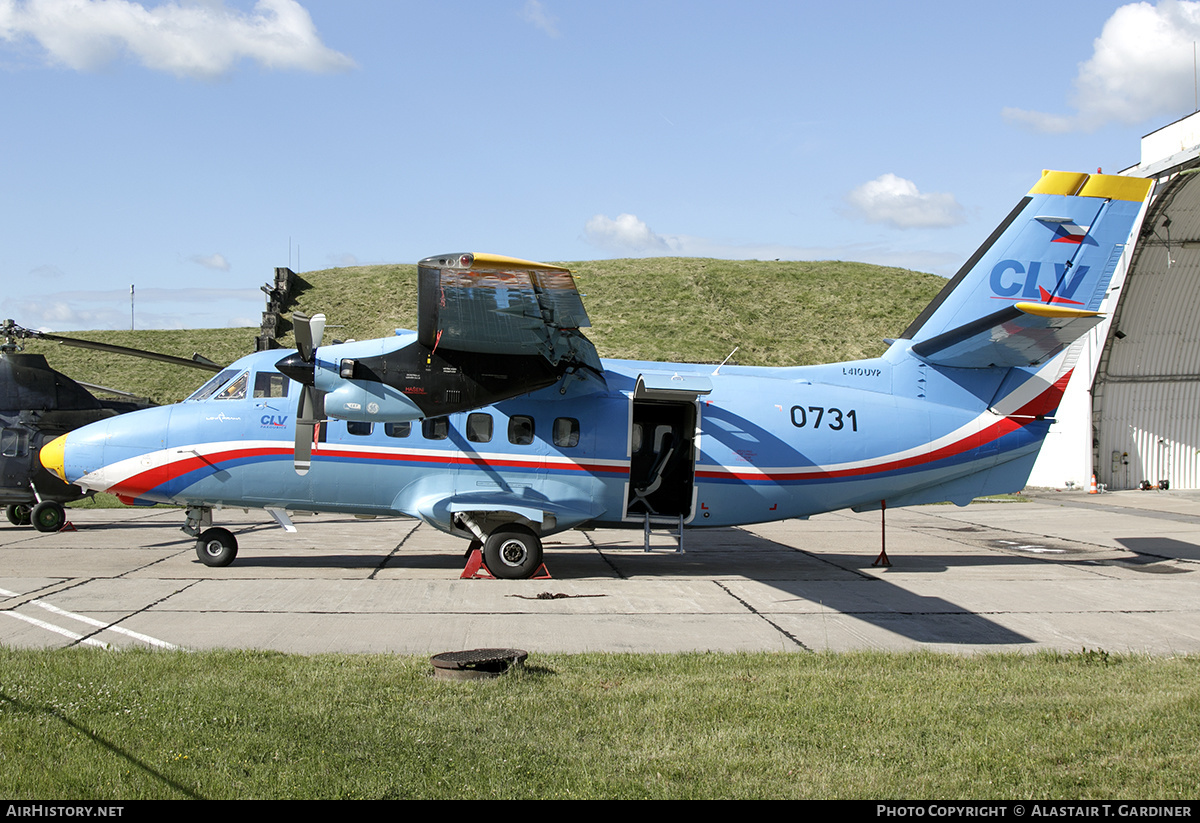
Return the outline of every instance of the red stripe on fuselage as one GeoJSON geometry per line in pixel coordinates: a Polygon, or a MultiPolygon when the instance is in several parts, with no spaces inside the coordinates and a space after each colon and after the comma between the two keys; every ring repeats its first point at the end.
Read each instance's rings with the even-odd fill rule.
{"type": "MultiPolygon", "coordinates": [[[[470,465],[493,468],[544,469],[560,471],[628,474],[628,465],[617,466],[582,463],[544,463],[538,460],[500,459],[487,459],[478,455],[450,454],[445,455],[354,451],[327,447],[313,450],[313,461],[317,461],[320,457],[410,463],[429,463],[439,465],[470,465]]],[[[208,454],[203,457],[192,455],[131,476],[109,487],[107,491],[114,494],[136,498],[183,475],[206,466],[218,471],[222,463],[258,457],[292,455],[292,449],[288,447],[237,449],[208,454]]]]}
{"type": "Polygon", "coordinates": [[[1072,369],[1054,383],[1051,387],[1009,416],[1004,417],[976,434],[969,435],[956,442],[922,455],[866,466],[847,469],[827,471],[820,470],[778,473],[749,473],[710,471],[696,471],[697,478],[722,479],[768,480],[779,482],[802,479],[833,479],[868,475],[898,470],[935,462],[983,446],[1012,432],[1024,425],[1022,420],[1012,419],[1044,416],[1056,409],[1071,375],[1072,369]]]}

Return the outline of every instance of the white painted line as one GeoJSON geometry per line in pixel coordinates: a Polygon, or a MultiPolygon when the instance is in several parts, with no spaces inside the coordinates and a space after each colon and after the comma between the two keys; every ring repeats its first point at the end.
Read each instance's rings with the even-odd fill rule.
{"type": "Polygon", "coordinates": [[[108,644],[103,643],[92,638],[85,638],[81,635],[46,622],[11,611],[6,611],[2,613],[47,630],[81,642],[85,644],[102,647],[103,648],[109,648],[108,644]]]}
{"type": "Polygon", "coordinates": [[[30,602],[56,614],[88,624],[95,627],[123,634],[127,636],[164,649],[178,649],[175,645],[119,626],[110,624],[82,615],[72,613],[38,599],[34,599],[30,602]]]}
{"type": "MultiPolygon", "coordinates": [[[[115,625],[110,624],[82,615],[67,611],[39,599],[34,599],[29,602],[58,615],[79,621],[94,627],[115,632],[160,648],[173,650],[179,648],[173,644],[115,625]]],[[[12,616],[80,641],[83,636],[37,619],[9,611],[12,616]]],[[[0,596],[15,597],[17,593],[0,588],[0,596]]],[[[82,640],[90,645],[97,645],[108,648],[108,644],[93,640],[82,640]]]]}

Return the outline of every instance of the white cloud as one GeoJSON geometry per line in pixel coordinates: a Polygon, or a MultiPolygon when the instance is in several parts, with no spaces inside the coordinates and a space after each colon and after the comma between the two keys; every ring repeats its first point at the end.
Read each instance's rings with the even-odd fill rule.
{"type": "Polygon", "coordinates": [[[53,280],[59,280],[65,277],[64,272],[56,266],[49,264],[38,266],[31,270],[30,274],[38,281],[53,280]]]}
{"type": "Polygon", "coordinates": [[[549,36],[555,38],[559,37],[560,33],[557,27],[557,18],[549,14],[539,0],[527,0],[521,12],[522,18],[529,22],[549,36]]]}
{"type": "Polygon", "coordinates": [[[593,216],[584,227],[585,237],[588,242],[603,249],[616,252],[630,252],[646,254],[669,254],[678,252],[667,238],[653,232],[645,222],[631,214],[621,214],[615,219],[602,215],[593,216]]]}
{"type": "Polygon", "coordinates": [[[25,300],[6,300],[4,304],[5,313],[14,317],[19,324],[48,332],[71,329],[114,328],[129,327],[129,314],[127,304],[122,317],[121,311],[110,306],[78,307],[68,301],[49,299],[25,300]]]}
{"type": "Polygon", "coordinates": [[[218,253],[210,255],[193,255],[188,259],[206,268],[222,271],[229,271],[231,267],[229,263],[224,256],[218,253]]]}
{"type": "MultiPolygon", "coordinates": [[[[208,328],[229,326],[261,310],[266,301],[258,289],[214,288],[181,288],[137,287],[135,295],[136,328],[208,328]]],[[[0,299],[0,312],[24,326],[43,330],[128,329],[130,325],[130,296],[127,288],[118,289],[62,291],[35,296],[7,296],[0,299]]],[[[257,319],[247,325],[259,325],[257,319]]]]}
{"type": "Polygon", "coordinates": [[[128,54],[150,69],[193,78],[216,78],[228,72],[241,60],[250,59],[269,69],[291,69],[315,72],[339,71],[355,67],[352,59],[323,45],[308,12],[294,0],[258,0],[250,13],[226,8],[222,0],[199,2],[168,2],[149,8],[131,0],[0,0],[0,39],[14,42],[28,36],[42,46],[53,61],[80,71],[96,70],[128,54]]]}
{"type": "Polygon", "coordinates": [[[598,214],[586,223],[584,236],[589,243],[616,254],[647,257],[660,256],[707,257],[723,259],[794,260],[848,260],[936,273],[944,276],[953,273],[962,262],[962,255],[938,251],[897,249],[873,244],[856,244],[843,246],[809,247],[770,243],[730,244],[690,235],[667,235],[655,233],[644,221],[631,214],[621,214],[615,220],[598,214]]]}
{"type": "Polygon", "coordinates": [[[966,222],[964,210],[951,193],[921,193],[915,183],[891,173],[887,173],[854,189],[845,198],[859,216],[870,222],[887,224],[900,229],[946,227],[966,222]]]}
{"type": "Polygon", "coordinates": [[[1156,6],[1143,2],[1126,5],[1117,9],[1104,25],[1101,35],[1094,41],[1092,58],[1080,64],[1070,102],[1076,113],[1065,115],[1011,108],[1003,109],[1005,119],[1044,133],[1059,133],[1094,130],[1108,123],[1138,124],[1154,117],[1184,115],[1194,108],[1194,45],[1200,38],[1200,2],[1181,2],[1165,0],[1156,6]]]}

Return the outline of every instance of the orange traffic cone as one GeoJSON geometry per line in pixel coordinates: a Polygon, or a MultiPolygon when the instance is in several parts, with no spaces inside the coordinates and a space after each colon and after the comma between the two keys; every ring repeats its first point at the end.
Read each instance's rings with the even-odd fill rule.
{"type": "Polygon", "coordinates": [[[1098,492],[1097,482],[1096,475],[1093,473],[1091,476],[1090,484],[1088,494],[1097,494],[1098,492]]]}

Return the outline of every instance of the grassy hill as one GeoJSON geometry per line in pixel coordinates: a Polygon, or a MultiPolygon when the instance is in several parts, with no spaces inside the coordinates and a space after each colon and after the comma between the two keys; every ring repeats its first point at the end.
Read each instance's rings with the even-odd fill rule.
{"type": "MultiPolygon", "coordinates": [[[[876,356],[885,350],[883,338],[897,336],[946,282],[940,277],[906,270],[846,262],[736,261],[695,258],[648,258],[564,263],[574,271],[593,325],[587,333],[603,357],[704,362],[719,362],[738,346],[732,362],[747,365],[799,365],[876,356]]],[[[362,339],[390,335],[397,328],[416,328],[416,266],[382,265],[331,269],[300,274],[292,309],[327,314],[329,326],[325,339],[362,339]]],[[[55,367],[74,378],[129,391],[163,402],[181,399],[207,378],[203,372],[39,342],[28,349],[45,353],[55,367]]],[[[195,351],[224,364],[252,350],[256,329],[213,329],[184,331],[90,332],[72,335],[188,357],[195,351]]],[[[281,342],[291,345],[290,325],[281,325],[281,342]]]]}
{"type": "MultiPolygon", "coordinates": [[[[565,263],[575,274],[593,325],[587,333],[603,357],[707,362],[723,360],[736,345],[740,347],[733,362],[749,365],[798,365],[876,356],[884,351],[883,337],[896,337],[947,281],[937,276],[858,263],[733,261],[696,258],[649,258],[565,263]]],[[[391,334],[395,328],[416,327],[416,266],[373,266],[323,270],[304,274],[295,307],[309,313],[323,311],[331,324],[345,324],[332,335],[361,339],[391,334]]]]}

